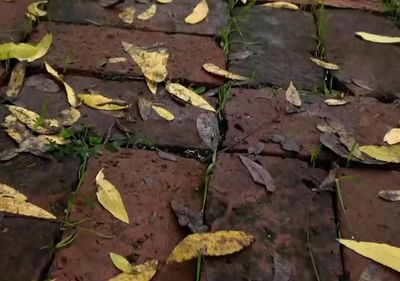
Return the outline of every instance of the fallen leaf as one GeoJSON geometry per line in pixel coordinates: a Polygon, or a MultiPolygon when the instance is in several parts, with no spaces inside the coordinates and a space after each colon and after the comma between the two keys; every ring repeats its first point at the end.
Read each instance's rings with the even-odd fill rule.
{"type": "Polygon", "coordinates": [[[64,139],[62,135],[60,134],[58,135],[41,135],[37,137],[40,141],[45,142],[54,143],[60,145],[65,145],[71,143],[71,141],[69,140],[64,139]]]}
{"type": "Polygon", "coordinates": [[[39,207],[33,204],[27,202],[27,197],[10,186],[6,185],[7,184],[0,183],[0,211],[16,214],[34,217],[48,219],[57,219],[54,215],[39,207]]]}
{"type": "Polygon", "coordinates": [[[6,93],[7,97],[11,98],[15,98],[19,93],[21,89],[24,82],[26,66],[25,62],[18,62],[16,66],[14,68],[11,74],[10,80],[8,86],[7,92],[6,93]]]}
{"type": "Polygon", "coordinates": [[[138,98],[138,104],[139,112],[141,116],[144,121],[148,119],[152,111],[152,101],[149,100],[140,95],[138,98]]]}
{"type": "Polygon", "coordinates": [[[152,105],[152,109],[161,117],[167,120],[167,121],[171,121],[175,119],[174,115],[171,112],[164,108],[160,106],[152,105]]]}
{"type": "Polygon", "coordinates": [[[0,152],[0,161],[7,161],[12,159],[16,157],[19,153],[18,149],[14,148],[12,148],[0,152]]]}
{"type": "Polygon", "coordinates": [[[338,65],[331,63],[326,62],[316,58],[310,57],[312,58],[310,58],[312,62],[321,67],[328,70],[334,70],[332,71],[338,70],[341,68],[338,65]]]}
{"type": "Polygon", "coordinates": [[[103,169],[101,169],[98,173],[96,177],[96,182],[98,189],[96,193],[97,198],[101,205],[107,210],[115,217],[120,220],[128,224],[129,224],[129,219],[123,202],[119,192],[115,186],[109,181],[104,178],[103,169]]]}
{"type": "Polygon", "coordinates": [[[118,4],[118,3],[124,1],[122,0],[98,0],[97,3],[101,6],[105,8],[107,8],[115,5],[118,4]]]}
{"type": "Polygon", "coordinates": [[[236,80],[249,80],[250,78],[236,74],[233,73],[223,69],[211,63],[205,63],[204,65],[203,63],[203,68],[208,72],[216,75],[225,77],[229,79],[236,80]]]}
{"type": "Polygon", "coordinates": [[[68,102],[72,107],[76,107],[79,105],[78,100],[74,91],[70,85],[65,82],[64,82],[63,78],[59,75],[57,71],[46,62],[45,63],[45,67],[48,73],[51,75],[58,81],[64,85],[65,90],[67,94],[67,98],[68,102]]]}
{"type": "Polygon", "coordinates": [[[196,124],[199,136],[200,136],[204,144],[206,144],[211,150],[216,151],[218,147],[221,138],[220,137],[219,126],[218,121],[214,113],[204,113],[199,115],[196,121],[196,124]]]}
{"type": "Polygon", "coordinates": [[[174,96],[175,96],[180,99],[197,107],[214,112],[216,111],[204,98],[192,90],[185,87],[178,83],[167,83],[166,88],[167,91],[174,96]]]}
{"type": "Polygon", "coordinates": [[[363,256],[373,260],[394,270],[400,272],[400,262],[399,264],[400,256],[400,248],[389,245],[388,244],[371,242],[365,242],[352,240],[342,239],[338,239],[338,242],[350,249],[363,256]]]}
{"type": "Polygon", "coordinates": [[[156,2],[163,4],[167,4],[172,2],[174,0],[156,0],[156,2]]]}
{"type": "Polygon", "coordinates": [[[384,138],[384,142],[388,143],[389,145],[393,145],[399,143],[400,141],[400,128],[394,128],[385,134],[384,138]]]}
{"type": "Polygon", "coordinates": [[[352,80],[351,78],[351,82],[355,85],[365,90],[369,91],[373,91],[373,89],[372,89],[370,84],[371,84],[370,82],[358,79],[353,78],[352,80]]]}
{"type": "Polygon", "coordinates": [[[290,3],[282,1],[277,1],[279,2],[266,3],[261,5],[261,6],[270,8],[281,9],[298,10],[299,10],[299,7],[297,5],[290,3]]]}
{"type": "Polygon", "coordinates": [[[132,267],[129,261],[124,257],[120,255],[110,252],[110,257],[114,266],[120,270],[125,273],[132,273],[132,267]]]}
{"type": "Polygon", "coordinates": [[[342,99],[327,99],[324,101],[327,105],[331,106],[335,106],[344,105],[348,103],[348,102],[342,99]]]}
{"type": "Polygon", "coordinates": [[[170,205],[175,214],[178,219],[179,224],[184,227],[188,227],[193,233],[202,233],[208,231],[208,226],[203,224],[203,215],[200,211],[200,213],[195,212],[188,208],[179,204],[175,201],[171,201],[170,205]]]}
{"type": "Polygon", "coordinates": [[[5,105],[8,110],[21,122],[25,124],[30,129],[40,134],[54,134],[61,131],[62,127],[61,123],[56,119],[51,119],[43,118],[38,114],[32,111],[25,108],[19,106],[9,105],[5,105]],[[37,121],[43,119],[39,122],[37,121]]]}
{"type": "Polygon", "coordinates": [[[253,236],[241,231],[219,231],[211,233],[198,233],[189,235],[182,240],[173,250],[167,260],[167,263],[176,262],[180,263],[181,262],[195,258],[201,255],[208,256],[221,256],[231,254],[237,252],[250,245],[254,240],[253,236]]]}
{"type": "Polygon", "coordinates": [[[17,118],[13,115],[9,115],[7,116],[6,116],[4,121],[2,124],[2,126],[7,134],[18,143],[20,143],[29,138],[34,136],[27,128],[24,124],[17,120],[17,118]]]}
{"type": "Polygon", "coordinates": [[[185,22],[189,24],[196,24],[202,21],[207,17],[209,10],[209,8],[206,0],[201,0],[194,8],[191,14],[189,15],[185,18],[185,22]]]}
{"type": "Polygon", "coordinates": [[[374,34],[366,32],[356,32],[356,35],[360,36],[363,40],[376,43],[391,44],[393,44],[400,43],[400,37],[392,36],[386,36],[374,34]]]}
{"type": "Polygon", "coordinates": [[[327,177],[325,177],[319,186],[319,190],[326,190],[333,191],[333,187],[337,176],[337,172],[339,167],[336,163],[334,163],[332,168],[330,169],[328,174],[327,177]]]}
{"type": "Polygon", "coordinates": [[[283,149],[287,151],[299,153],[300,149],[298,145],[295,141],[280,134],[274,133],[270,133],[272,134],[267,135],[265,141],[271,141],[275,143],[279,143],[282,148],[283,149]]]}
{"type": "Polygon", "coordinates": [[[253,52],[246,50],[243,51],[233,52],[229,54],[229,60],[244,60],[253,55],[253,52]]]}
{"type": "Polygon", "coordinates": [[[156,148],[157,153],[159,157],[165,160],[171,161],[174,162],[178,162],[178,159],[174,154],[162,151],[156,148]]]}
{"type": "Polygon", "coordinates": [[[32,15],[36,17],[42,17],[47,15],[47,11],[43,10],[39,8],[39,5],[43,4],[47,4],[49,2],[46,0],[42,0],[44,1],[40,1],[32,3],[29,5],[28,5],[27,9],[30,15],[32,15]]]}
{"type": "Polygon", "coordinates": [[[152,4],[147,10],[137,16],[138,19],[141,20],[148,20],[152,18],[155,15],[157,8],[156,4],[152,4]]]}
{"type": "Polygon", "coordinates": [[[76,123],[79,119],[81,116],[81,115],[80,111],[75,108],[71,107],[72,108],[68,108],[60,112],[60,116],[58,119],[64,127],[69,127],[76,123]]]}
{"type": "Polygon", "coordinates": [[[36,60],[44,56],[48,51],[52,42],[52,34],[46,34],[38,44],[34,45],[23,43],[16,44],[12,42],[10,43],[0,44],[0,60],[6,60],[14,58],[20,61],[24,61],[31,62],[36,60]]]}
{"type": "Polygon", "coordinates": [[[287,87],[286,94],[286,100],[295,106],[300,107],[302,106],[302,101],[301,101],[299,93],[293,84],[293,82],[291,81],[288,88],[287,87]]]}
{"type": "Polygon", "coordinates": [[[157,51],[149,51],[144,48],[138,47],[126,42],[122,42],[123,47],[126,52],[131,56],[134,62],[138,65],[141,70],[143,74],[148,80],[158,83],[162,82],[166,79],[167,75],[167,66],[169,55],[165,48],[160,49],[157,51]]]}
{"type": "Polygon", "coordinates": [[[122,101],[117,101],[97,93],[98,94],[78,94],[78,98],[86,105],[92,108],[100,110],[109,111],[115,111],[127,109],[129,106],[128,102],[122,101]]]}
{"type": "Polygon", "coordinates": [[[44,152],[46,152],[50,143],[44,136],[39,136],[35,137],[31,137],[21,142],[19,148],[16,150],[20,153],[21,152],[28,152],[32,154],[37,156],[42,157],[44,156],[44,152]]]}
{"type": "Polygon", "coordinates": [[[378,196],[383,199],[387,201],[396,202],[396,201],[400,201],[400,190],[381,190],[383,191],[379,191],[378,196]]]}
{"type": "Polygon", "coordinates": [[[113,63],[113,64],[126,62],[127,60],[127,58],[123,57],[111,57],[113,58],[108,58],[108,63],[113,63]]]}
{"type": "Polygon", "coordinates": [[[111,281],[149,281],[153,278],[157,271],[158,264],[158,260],[150,260],[140,265],[138,265],[132,266],[132,273],[122,273],[108,280],[111,281]]]}
{"type": "Polygon", "coordinates": [[[390,163],[400,163],[400,146],[391,146],[387,147],[383,146],[378,146],[371,145],[367,146],[363,146],[359,147],[360,151],[377,160],[390,163]]]}
{"type": "Polygon", "coordinates": [[[245,165],[254,181],[255,182],[259,184],[264,185],[269,192],[273,192],[277,189],[270,174],[269,173],[264,167],[248,158],[242,155],[239,155],[241,162],[245,165]]]}
{"type": "Polygon", "coordinates": [[[279,254],[280,253],[275,252],[273,257],[274,263],[274,274],[273,281],[289,281],[291,276],[291,265],[288,259],[279,254]]]}
{"type": "Polygon", "coordinates": [[[156,95],[157,91],[157,85],[158,85],[157,83],[150,80],[146,78],[146,83],[148,88],[153,95],[156,95]]]}
{"type": "Polygon", "coordinates": [[[118,17],[124,22],[128,24],[132,24],[134,20],[134,17],[136,10],[133,6],[129,6],[131,7],[126,7],[123,11],[118,14],[118,17]]]}
{"type": "Polygon", "coordinates": [[[362,272],[358,281],[383,281],[381,276],[380,271],[381,271],[377,264],[369,264],[362,272]]]}

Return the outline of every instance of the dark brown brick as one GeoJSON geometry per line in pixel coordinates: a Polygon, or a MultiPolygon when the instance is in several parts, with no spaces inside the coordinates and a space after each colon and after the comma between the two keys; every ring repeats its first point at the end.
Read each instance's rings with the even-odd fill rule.
{"type": "Polygon", "coordinates": [[[0,43],[11,42],[9,41],[18,42],[27,34],[25,33],[29,31],[25,14],[27,10],[27,6],[31,3],[36,1],[33,0],[21,0],[9,2],[0,1],[0,43]]]}

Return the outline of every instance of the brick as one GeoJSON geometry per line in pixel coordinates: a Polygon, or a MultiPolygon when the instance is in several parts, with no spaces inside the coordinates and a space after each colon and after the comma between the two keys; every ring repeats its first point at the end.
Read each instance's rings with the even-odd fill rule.
{"type": "Polygon", "coordinates": [[[27,10],[27,6],[31,3],[36,1],[33,0],[22,0],[18,1],[9,2],[1,1],[0,4],[0,43],[10,42],[11,41],[15,42],[19,42],[29,31],[25,14],[27,10]]]}

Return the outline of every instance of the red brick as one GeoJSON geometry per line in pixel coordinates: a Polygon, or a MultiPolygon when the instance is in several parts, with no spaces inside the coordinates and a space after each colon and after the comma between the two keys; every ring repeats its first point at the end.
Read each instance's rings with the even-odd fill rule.
{"type": "Polygon", "coordinates": [[[50,32],[54,35],[53,44],[44,59],[57,69],[67,69],[68,73],[93,74],[97,76],[119,77],[117,76],[132,77],[143,76],[128,54],[122,48],[121,41],[125,41],[146,47],[157,43],[166,45],[170,56],[168,62],[168,79],[175,80],[184,80],[195,84],[209,86],[217,86],[222,84],[224,80],[209,74],[202,69],[202,65],[207,62],[211,62],[222,67],[225,66],[224,54],[213,39],[202,36],[136,31],[95,26],[91,26],[45,23],[40,23],[32,40],[37,42],[46,32],[50,32]],[[103,67],[98,64],[109,57],[128,57],[127,63],[107,64],[103,67]],[[64,62],[68,56],[72,62],[67,67],[64,62]],[[94,33],[98,36],[90,36],[94,33]]]}
{"type": "Polygon", "coordinates": [[[171,266],[163,265],[174,246],[187,234],[178,222],[170,207],[170,201],[174,200],[191,208],[196,211],[201,209],[201,190],[204,166],[194,160],[182,158],[178,158],[178,162],[173,162],[161,159],[155,152],[140,150],[124,150],[116,154],[106,153],[98,159],[90,159],[84,183],[79,192],[76,203],[72,213],[72,218],[77,221],[85,219],[80,225],[90,231],[82,230],[73,245],[58,252],[53,263],[51,276],[61,281],[85,278],[89,280],[107,280],[120,272],[113,265],[109,257],[111,251],[127,257],[134,263],[140,263],[152,258],[157,259],[160,263],[159,270],[154,280],[191,280],[195,273],[195,261],[171,266]],[[98,203],[96,196],[96,190],[95,177],[101,168],[104,168],[105,177],[117,187],[125,204],[130,220],[129,225],[117,220],[98,203]],[[97,235],[93,231],[113,237],[109,239],[97,235]],[[146,185],[145,180],[150,184],[146,185]]]}

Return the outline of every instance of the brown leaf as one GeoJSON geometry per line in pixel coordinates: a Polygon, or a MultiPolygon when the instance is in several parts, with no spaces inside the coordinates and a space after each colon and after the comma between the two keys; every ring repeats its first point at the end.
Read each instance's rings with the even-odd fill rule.
{"type": "Polygon", "coordinates": [[[293,84],[293,82],[291,81],[286,91],[286,100],[292,104],[297,107],[301,107],[302,105],[302,103],[299,92],[298,91],[293,84]]]}
{"type": "Polygon", "coordinates": [[[400,190],[381,190],[383,191],[379,191],[378,196],[379,194],[379,197],[386,201],[395,202],[400,201],[400,190]]]}
{"type": "Polygon", "coordinates": [[[335,163],[332,164],[333,167],[330,169],[328,174],[326,178],[325,177],[321,183],[320,182],[319,189],[322,190],[326,190],[333,191],[333,185],[334,185],[337,173],[339,166],[335,163]]]}
{"type": "Polygon", "coordinates": [[[22,61],[17,63],[12,72],[11,75],[8,87],[6,94],[8,98],[13,98],[17,97],[23,85],[25,76],[26,64],[26,63],[22,61]]]}
{"type": "Polygon", "coordinates": [[[204,113],[199,115],[196,122],[198,133],[202,140],[208,147],[214,151],[217,149],[220,139],[219,125],[216,117],[215,114],[211,113],[204,113]]]}
{"type": "Polygon", "coordinates": [[[280,253],[275,252],[273,259],[274,259],[274,274],[273,281],[289,281],[291,276],[291,272],[290,263],[288,259],[279,254],[280,253]]]}
{"type": "Polygon", "coordinates": [[[166,160],[174,162],[178,162],[178,158],[173,154],[162,151],[158,149],[156,149],[158,156],[163,159],[166,160]]]}
{"type": "Polygon", "coordinates": [[[152,105],[153,103],[149,100],[143,97],[144,96],[139,96],[138,99],[138,104],[139,112],[141,116],[144,121],[148,119],[152,111],[152,105]]]}
{"type": "Polygon", "coordinates": [[[273,192],[277,189],[270,174],[269,173],[264,167],[248,158],[242,155],[238,155],[241,161],[245,166],[247,168],[253,179],[256,183],[263,185],[266,187],[267,191],[273,192]]]}
{"type": "Polygon", "coordinates": [[[208,226],[204,225],[203,222],[203,214],[201,213],[197,213],[186,207],[181,205],[175,201],[171,201],[170,205],[175,214],[178,219],[179,224],[184,227],[187,226],[194,233],[198,233],[207,232],[208,230],[208,226]]]}
{"type": "Polygon", "coordinates": [[[297,143],[291,139],[284,136],[276,133],[272,133],[272,134],[267,135],[266,139],[271,141],[275,143],[279,143],[282,148],[283,149],[287,151],[296,152],[298,153],[300,148],[299,147],[297,143]]]}

